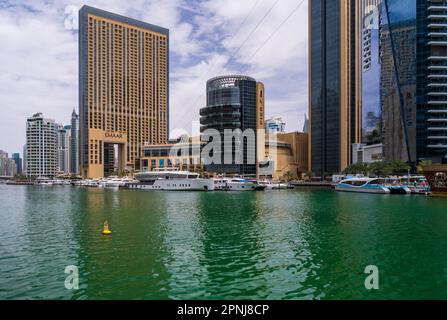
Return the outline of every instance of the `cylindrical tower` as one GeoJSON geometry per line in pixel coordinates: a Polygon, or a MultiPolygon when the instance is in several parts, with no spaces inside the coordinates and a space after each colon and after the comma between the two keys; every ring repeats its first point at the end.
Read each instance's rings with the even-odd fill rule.
{"type": "MultiPolygon", "coordinates": [[[[205,163],[207,172],[245,175],[250,176],[256,176],[257,163],[256,144],[257,121],[260,116],[259,109],[260,109],[258,95],[265,93],[259,91],[259,83],[251,77],[238,75],[231,75],[218,77],[209,80],[206,87],[207,97],[207,106],[200,110],[201,120],[200,118],[202,136],[202,140],[211,141],[207,138],[212,128],[214,133],[219,131],[222,144],[221,149],[213,152],[220,153],[220,158],[216,153],[214,156],[221,159],[220,163],[205,163]],[[239,141],[236,139],[231,144],[231,151],[228,146],[225,150],[224,136],[225,130],[240,130],[248,135],[254,133],[254,142],[246,138],[239,141]],[[243,163],[237,163],[235,155],[238,150],[243,153],[243,163]],[[232,156],[232,164],[225,160],[225,153],[232,156]],[[254,155],[254,161],[250,161],[252,155],[254,155]],[[252,129],[251,133],[248,129],[252,129]]],[[[264,107],[262,104],[262,118],[264,114],[264,107]]]]}

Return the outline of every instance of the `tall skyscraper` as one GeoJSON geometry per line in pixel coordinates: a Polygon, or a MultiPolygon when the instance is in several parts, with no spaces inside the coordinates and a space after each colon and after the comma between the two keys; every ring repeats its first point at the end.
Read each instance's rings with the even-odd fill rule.
{"type": "Polygon", "coordinates": [[[380,76],[381,72],[380,59],[380,36],[379,27],[380,5],[383,0],[361,0],[362,9],[361,7],[363,21],[362,28],[363,36],[362,40],[363,44],[363,67],[362,88],[363,92],[362,103],[363,120],[362,131],[363,129],[362,143],[367,145],[380,144],[382,141],[382,120],[380,98],[380,76]]]}
{"type": "Polygon", "coordinates": [[[73,109],[72,115],[71,118],[71,131],[70,154],[70,173],[73,175],[78,175],[79,173],[79,116],[77,115],[75,110],[73,109]]]}
{"type": "Polygon", "coordinates": [[[384,1],[381,7],[380,19],[381,39],[381,103],[383,123],[383,143],[384,159],[388,161],[399,160],[414,162],[416,158],[416,120],[417,104],[416,100],[417,74],[416,66],[417,60],[417,49],[416,0],[402,1],[384,1]]]}
{"type": "Polygon", "coordinates": [[[257,166],[260,155],[265,156],[264,141],[265,131],[264,127],[265,111],[265,98],[264,85],[251,77],[235,75],[217,77],[207,81],[207,106],[200,110],[200,121],[203,140],[212,142],[212,138],[208,138],[208,128],[220,133],[221,150],[212,150],[214,159],[221,159],[211,163],[205,163],[206,171],[216,173],[235,174],[257,176],[257,166]],[[252,140],[249,138],[240,140],[224,134],[226,130],[233,132],[239,130],[243,133],[252,134],[252,140]],[[238,161],[238,154],[242,156],[242,161],[238,161]],[[226,161],[226,157],[231,157],[232,161],[226,161]]]}
{"type": "Polygon", "coordinates": [[[27,160],[26,162],[27,156],[27,147],[26,143],[23,147],[23,160],[22,158],[23,163],[22,174],[26,175],[27,169],[27,160]]]}
{"type": "Polygon", "coordinates": [[[417,101],[418,105],[416,117],[416,154],[417,160],[430,160],[436,163],[447,163],[447,46],[447,1],[436,0],[428,1],[416,0],[417,20],[417,71],[417,101]]]}
{"type": "Polygon", "coordinates": [[[340,172],[352,162],[351,145],[361,141],[362,125],[361,99],[362,85],[361,81],[362,71],[362,49],[361,45],[362,23],[361,6],[359,0],[310,0],[309,5],[309,100],[309,132],[310,142],[309,163],[314,174],[321,175],[340,172]]]}
{"type": "Polygon", "coordinates": [[[20,154],[18,153],[14,153],[13,155],[12,153],[12,158],[15,162],[17,171],[17,174],[21,175],[23,172],[22,162],[22,158],[20,158],[20,154]]]}
{"type": "Polygon", "coordinates": [[[381,99],[383,123],[384,155],[386,160],[404,160],[415,164],[421,160],[431,160],[435,163],[447,162],[447,85],[446,81],[447,75],[447,1],[433,1],[411,0],[404,1],[392,0],[383,0],[380,13],[381,31],[381,99]]]}
{"type": "Polygon", "coordinates": [[[57,134],[58,154],[58,171],[65,174],[70,174],[70,165],[71,159],[70,155],[71,147],[71,126],[65,126],[59,125],[57,134]]]}
{"type": "Polygon", "coordinates": [[[4,151],[0,150],[0,176],[3,177],[12,177],[16,175],[17,171],[17,166],[13,158],[8,158],[8,153],[4,151]]]}
{"type": "Polygon", "coordinates": [[[27,120],[27,127],[26,138],[27,142],[26,159],[27,168],[26,172],[28,178],[33,178],[44,177],[53,178],[56,174],[58,165],[57,146],[57,126],[54,120],[44,118],[42,113],[38,113],[27,120]]]}
{"type": "Polygon", "coordinates": [[[140,169],[140,160],[143,155],[143,145],[167,143],[169,131],[169,33],[167,29],[90,7],[86,5],[80,9],[79,22],[79,58],[80,154],[81,172],[84,177],[103,177],[105,168],[111,165],[105,162],[105,151],[109,150],[109,145],[118,145],[119,171],[140,169]]]}

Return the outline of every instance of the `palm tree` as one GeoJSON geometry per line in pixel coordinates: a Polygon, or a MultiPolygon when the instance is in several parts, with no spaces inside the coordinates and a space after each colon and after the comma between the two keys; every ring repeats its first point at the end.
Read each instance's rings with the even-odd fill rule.
{"type": "Polygon", "coordinates": [[[407,163],[401,160],[397,160],[389,163],[386,165],[388,166],[391,173],[395,175],[398,175],[403,173],[407,173],[411,168],[407,163]]]}
{"type": "Polygon", "coordinates": [[[289,181],[293,179],[294,177],[293,173],[290,171],[288,171],[284,173],[283,178],[287,181],[289,181]]]}
{"type": "Polygon", "coordinates": [[[425,166],[429,166],[433,164],[434,163],[430,160],[424,160],[420,162],[417,167],[417,171],[418,173],[422,173],[424,172],[424,168],[425,166]]]}

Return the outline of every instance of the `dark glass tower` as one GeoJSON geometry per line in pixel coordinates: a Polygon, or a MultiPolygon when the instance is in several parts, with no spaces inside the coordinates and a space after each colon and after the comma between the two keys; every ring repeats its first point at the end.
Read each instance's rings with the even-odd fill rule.
{"type": "Polygon", "coordinates": [[[309,37],[310,41],[309,64],[310,68],[309,72],[310,96],[309,108],[310,146],[310,157],[311,171],[318,175],[342,172],[351,162],[351,146],[355,143],[360,143],[362,122],[361,107],[361,36],[362,30],[360,1],[346,0],[311,0],[309,4],[309,37]]]}
{"type": "Polygon", "coordinates": [[[416,151],[418,160],[430,160],[436,163],[447,163],[447,1],[443,0],[433,0],[429,1],[421,0],[417,0],[416,4],[417,8],[417,33],[418,37],[417,46],[417,77],[418,81],[417,92],[417,101],[418,105],[417,114],[417,130],[416,151]]]}
{"type": "Polygon", "coordinates": [[[363,130],[362,143],[369,145],[378,144],[382,143],[382,123],[380,99],[380,77],[381,67],[379,62],[380,52],[379,12],[380,4],[382,0],[362,0],[363,30],[363,66],[362,85],[363,91],[362,96],[363,130]]]}
{"type": "Polygon", "coordinates": [[[220,133],[222,145],[221,146],[220,163],[205,164],[207,172],[231,174],[237,174],[251,176],[256,176],[257,172],[257,133],[259,128],[263,129],[264,121],[264,88],[263,84],[250,77],[242,76],[223,76],[211,79],[207,83],[207,106],[200,110],[201,119],[200,117],[202,140],[206,134],[206,129],[213,129],[220,133]],[[239,129],[243,132],[250,128],[255,135],[255,140],[252,144],[245,138],[241,144],[236,139],[231,144],[231,150],[224,150],[224,131],[229,129],[233,131],[239,129]],[[243,151],[243,163],[240,164],[236,163],[235,158],[237,150],[243,151]],[[231,154],[234,161],[231,163],[225,163],[224,152],[231,154]],[[253,155],[255,159],[254,164],[250,160],[253,155]]]}
{"type": "Polygon", "coordinates": [[[422,160],[430,160],[436,163],[447,162],[447,156],[447,1],[441,0],[408,0],[404,1],[394,0],[383,0],[381,7],[381,99],[383,121],[384,153],[385,160],[404,160],[414,164],[422,160]]]}
{"type": "Polygon", "coordinates": [[[382,2],[380,19],[381,37],[381,102],[383,122],[383,138],[384,158],[389,161],[397,160],[414,161],[416,156],[416,87],[417,83],[416,58],[417,37],[416,32],[416,0],[402,1],[391,0],[382,2]]]}

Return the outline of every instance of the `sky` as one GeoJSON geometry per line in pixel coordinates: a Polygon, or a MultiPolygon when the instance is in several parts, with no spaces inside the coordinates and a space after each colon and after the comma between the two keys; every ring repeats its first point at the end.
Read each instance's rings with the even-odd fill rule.
{"type": "Polygon", "coordinates": [[[244,74],[264,83],[266,88],[266,117],[279,116],[285,121],[287,131],[302,130],[308,103],[308,51],[307,0],[96,0],[88,1],[66,0],[0,0],[0,150],[21,153],[26,140],[26,119],[39,112],[61,124],[69,124],[73,108],[78,109],[78,45],[77,12],[85,4],[170,29],[170,137],[174,138],[184,133],[191,133],[193,129],[192,123],[199,120],[199,109],[205,105],[205,87],[207,79],[224,74],[244,74]]]}

